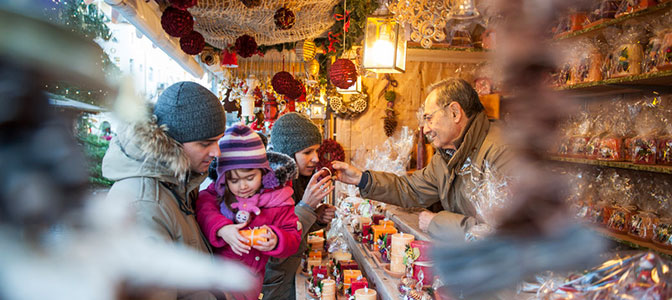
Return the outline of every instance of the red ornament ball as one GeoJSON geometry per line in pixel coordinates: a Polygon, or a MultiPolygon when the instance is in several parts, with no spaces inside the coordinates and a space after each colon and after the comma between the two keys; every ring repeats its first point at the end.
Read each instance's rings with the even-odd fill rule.
{"type": "Polygon", "coordinates": [[[241,0],[242,3],[248,8],[253,8],[259,6],[261,4],[261,0],[241,0]]]}
{"type": "Polygon", "coordinates": [[[294,100],[300,98],[303,90],[301,82],[297,80],[294,80],[294,81],[289,87],[284,95],[288,97],[289,99],[294,100]]]}
{"type": "Polygon", "coordinates": [[[356,82],[357,78],[357,71],[355,65],[350,60],[346,59],[337,59],[332,65],[329,71],[329,78],[332,84],[337,87],[342,89],[346,89],[351,87],[356,82]]]}
{"type": "Polygon", "coordinates": [[[333,161],[345,161],[345,155],[343,147],[336,141],[332,139],[325,139],[317,150],[319,161],[316,166],[316,172],[317,172],[324,167],[328,168],[331,172],[332,175],[336,173],[332,166],[333,161]]]}
{"type": "Polygon", "coordinates": [[[295,15],[292,11],[285,7],[281,7],[283,8],[278,9],[275,14],[274,17],[276,26],[278,29],[285,30],[289,29],[293,27],[295,23],[295,15]]]}
{"type": "Polygon", "coordinates": [[[203,36],[199,32],[193,31],[180,39],[180,45],[182,50],[186,53],[192,55],[196,55],[200,53],[204,49],[205,45],[205,41],[203,36]]]}
{"type": "Polygon", "coordinates": [[[189,12],[185,10],[181,10],[171,6],[165,9],[161,17],[161,24],[163,29],[170,35],[176,37],[181,37],[185,36],[193,31],[194,20],[192,16],[189,12]]]}
{"type": "Polygon", "coordinates": [[[185,10],[198,4],[198,0],[170,0],[171,5],[176,8],[183,10],[185,10]]]}
{"type": "Polygon", "coordinates": [[[275,91],[280,94],[285,94],[292,88],[296,81],[290,73],[285,71],[277,72],[273,77],[271,81],[272,86],[275,91]]]}
{"type": "Polygon", "coordinates": [[[254,38],[246,34],[237,38],[235,44],[235,49],[236,53],[242,57],[250,57],[258,52],[258,46],[254,38]]]}

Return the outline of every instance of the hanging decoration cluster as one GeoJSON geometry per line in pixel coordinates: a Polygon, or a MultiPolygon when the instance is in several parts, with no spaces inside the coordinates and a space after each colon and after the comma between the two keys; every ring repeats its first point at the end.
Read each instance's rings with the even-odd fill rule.
{"type": "Polygon", "coordinates": [[[242,57],[247,58],[252,56],[258,53],[258,46],[256,40],[251,36],[246,34],[237,38],[235,44],[235,49],[236,53],[242,57]]]}
{"type": "Polygon", "coordinates": [[[278,29],[285,30],[289,29],[293,27],[295,23],[295,15],[291,10],[286,7],[282,7],[275,12],[274,16],[275,24],[278,29]]]}
{"type": "Polygon", "coordinates": [[[396,114],[394,110],[394,103],[396,99],[396,93],[392,90],[385,92],[385,99],[387,100],[386,115],[384,119],[384,129],[385,133],[388,137],[392,136],[396,128],[398,123],[396,119],[396,114]]]}
{"type": "Polygon", "coordinates": [[[198,3],[198,0],[170,0],[171,5],[164,10],[161,19],[161,25],[165,32],[174,37],[179,37],[181,49],[186,53],[190,55],[197,55],[202,52],[205,46],[205,42],[204,38],[200,33],[193,30],[194,26],[194,20],[192,15],[187,9],[194,6],[198,3]]]}
{"type": "Polygon", "coordinates": [[[368,107],[368,95],[364,93],[359,94],[355,94],[350,96],[350,101],[346,103],[343,99],[343,96],[339,94],[335,94],[328,97],[329,106],[336,116],[342,119],[355,119],[361,115],[368,107]]]}

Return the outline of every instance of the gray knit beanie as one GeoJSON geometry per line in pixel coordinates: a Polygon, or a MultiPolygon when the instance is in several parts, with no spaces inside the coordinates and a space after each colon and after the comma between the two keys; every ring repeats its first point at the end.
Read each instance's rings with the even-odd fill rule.
{"type": "Polygon", "coordinates": [[[226,124],[226,117],[222,106],[218,99],[214,94],[204,87],[194,82],[179,82],[172,85],[162,93],[154,107],[154,113],[157,117],[158,125],[166,124],[168,128],[168,135],[181,143],[204,140],[224,133],[226,124]]]}
{"type": "Polygon", "coordinates": [[[308,147],[322,143],[322,136],[318,127],[307,117],[301,114],[295,112],[291,112],[281,116],[274,124],[272,128],[270,140],[273,151],[282,153],[294,158],[294,154],[308,147]]]}

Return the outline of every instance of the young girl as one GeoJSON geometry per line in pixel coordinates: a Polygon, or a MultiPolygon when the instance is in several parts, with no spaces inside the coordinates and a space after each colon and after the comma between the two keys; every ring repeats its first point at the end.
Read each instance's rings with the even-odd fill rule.
{"type": "Polygon", "coordinates": [[[258,280],[253,290],[243,295],[233,295],[238,299],[259,299],[267,261],[271,257],[287,257],[297,252],[301,239],[301,227],[298,219],[294,212],[293,192],[290,181],[296,176],[297,168],[292,159],[283,154],[269,152],[268,157],[259,136],[247,126],[235,125],[226,130],[225,136],[219,142],[221,153],[217,160],[217,180],[206,189],[200,192],[196,205],[197,220],[203,232],[218,254],[226,258],[240,261],[250,267],[255,273],[258,280]],[[240,230],[255,228],[265,229],[269,232],[260,236],[267,241],[252,243],[240,233],[240,230]],[[269,159],[274,167],[272,170],[269,159]]]}

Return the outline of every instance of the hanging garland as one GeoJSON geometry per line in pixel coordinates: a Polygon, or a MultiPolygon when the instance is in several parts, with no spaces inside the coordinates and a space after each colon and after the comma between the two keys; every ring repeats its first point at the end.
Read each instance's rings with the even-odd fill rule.
{"type": "Polygon", "coordinates": [[[331,174],[336,174],[332,166],[333,161],[345,161],[345,155],[343,147],[336,141],[332,139],[327,139],[322,142],[321,146],[317,149],[317,153],[319,158],[319,161],[316,166],[316,169],[319,170],[325,167],[330,170],[331,174]]]}

